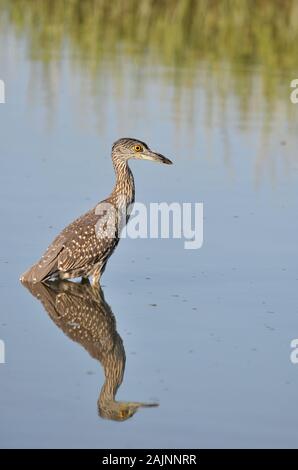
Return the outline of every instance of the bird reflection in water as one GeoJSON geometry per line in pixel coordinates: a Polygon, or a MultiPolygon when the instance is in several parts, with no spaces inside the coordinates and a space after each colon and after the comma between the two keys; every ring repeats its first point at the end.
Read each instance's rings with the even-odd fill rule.
{"type": "Polygon", "coordinates": [[[156,403],[124,402],[115,400],[117,391],[123,380],[126,358],[123,342],[117,331],[115,317],[109,305],[106,303],[102,289],[98,286],[91,286],[88,281],[83,284],[76,283],[69,281],[54,281],[46,283],[23,283],[32,294],[41,301],[45,309],[53,321],[69,338],[83,346],[93,358],[99,361],[104,368],[105,380],[98,399],[98,412],[101,417],[118,421],[123,421],[133,416],[140,407],[152,407],[159,405],[156,403]]]}

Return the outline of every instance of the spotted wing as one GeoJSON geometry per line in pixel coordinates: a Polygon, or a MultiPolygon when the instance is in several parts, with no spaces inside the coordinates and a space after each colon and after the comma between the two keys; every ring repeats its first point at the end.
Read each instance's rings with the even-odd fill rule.
{"type": "Polygon", "coordinates": [[[58,254],[58,270],[66,273],[77,272],[77,277],[83,274],[87,275],[94,265],[101,261],[105,261],[113,249],[117,242],[115,224],[111,225],[112,231],[104,234],[101,232],[100,227],[101,217],[94,213],[89,215],[84,220],[80,220],[80,222],[72,228],[71,235],[64,244],[64,249],[58,254]]]}

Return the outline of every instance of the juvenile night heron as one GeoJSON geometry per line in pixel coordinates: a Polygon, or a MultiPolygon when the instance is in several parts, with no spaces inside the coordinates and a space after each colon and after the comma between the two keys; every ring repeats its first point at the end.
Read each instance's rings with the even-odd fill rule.
{"type": "Polygon", "coordinates": [[[40,260],[21,276],[21,281],[34,283],[44,281],[50,278],[68,279],[81,277],[85,278],[92,277],[92,284],[97,285],[105,268],[107,261],[118,244],[121,230],[129,218],[129,210],[135,199],[135,188],[133,175],[128,165],[128,159],[135,159],[150,160],[166,164],[173,163],[162,155],[153,151],[142,141],[130,138],[121,138],[113,144],[111,154],[116,176],[116,182],[113,190],[109,197],[70,224],[59,234],[48,248],[40,260]]]}

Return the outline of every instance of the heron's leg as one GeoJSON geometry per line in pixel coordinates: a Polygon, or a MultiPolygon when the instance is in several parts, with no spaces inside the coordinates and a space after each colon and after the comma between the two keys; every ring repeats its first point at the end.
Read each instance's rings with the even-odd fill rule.
{"type": "Polygon", "coordinates": [[[101,269],[101,265],[99,262],[94,268],[92,274],[92,279],[91,283],[93,287],[98,287],[102,271],[101,269]]]}
{"type": "Polygon", "coordinates": [[[91,283],[93,287],[98,287],[99,285],[101,275],[100,271],[97,271],[93,274],[91,283]]]}
{"type": "Polygon", "coordinates": [[[98,287],[100,283],[100,279],[104,269],[106,263],[104,263],[104,265],[100,262],[98,262],[93,269],[93,271],[91,275],[92,276],[92,280],[91,283],[93,287],[98,287]]]}
{"type": "Polygon", "coordinates": [[[58,275],[58,279],[65,280],[70,279],[71,277],[70,273],[69,272],[65,272],[59,271],[58,275]]]}

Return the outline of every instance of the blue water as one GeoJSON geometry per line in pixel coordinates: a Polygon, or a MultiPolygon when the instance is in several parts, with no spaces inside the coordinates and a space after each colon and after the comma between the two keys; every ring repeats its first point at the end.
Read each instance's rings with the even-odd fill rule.
{"type": "Polygon", "coordinates": [[[5,364],[0,364],[0,447],[152,447],[298,447],[297,410],[298,365],[290,361],[292,339],[298,338],[297,201],[298,166],[297,155],[298,106],[289,104],[288,85],[291,78],[281,72],[277,97],[268,113],[261,85],[262,69],[247,65],[244,71],[255,83],[244,111],[240,98],[229,81],[229,69],[223,64],[214,70],[203,63],[195,79],[176,90],[172,70],[160,65],[154,74],[146,62],[141,71],[127,55],[116,75],[111,58],[94,77],[78,65],[65,46],[63,60],[53,60],[46,66],[28,53],[25,39],[8,32],[5,43],[0,39],[0,77],[6,83],[6,104],[0,104],[1,154],[0,191],[1,224],[0,239],[1,294],[0,337],[5,343],[5,364]],[[104,380],[102,367],[78,344],[70,340],[51,320],[40,303],[19,282],[19,275],[39,257],[53,238],[66,224],[110,193],[114,177],[110,157],[111,143],[118,138],[127,135],[140,138],[175,162],[171,167],[136,161],[131,164],[136,182],[136,199],[141,202],[204,202],[204,244],[200,250],[185,250],[183,240],[123,239],[109,262],[102,281],[106,300],[114,313],[126,353],[126,370],[116,399],[159,403],[158,407],[141,409],[130,419],[120,422],[99,418],[97,411],[97,399],[104,380]],[[219,72],[227,92],[223,97],[216,85],[219,72]]]}

